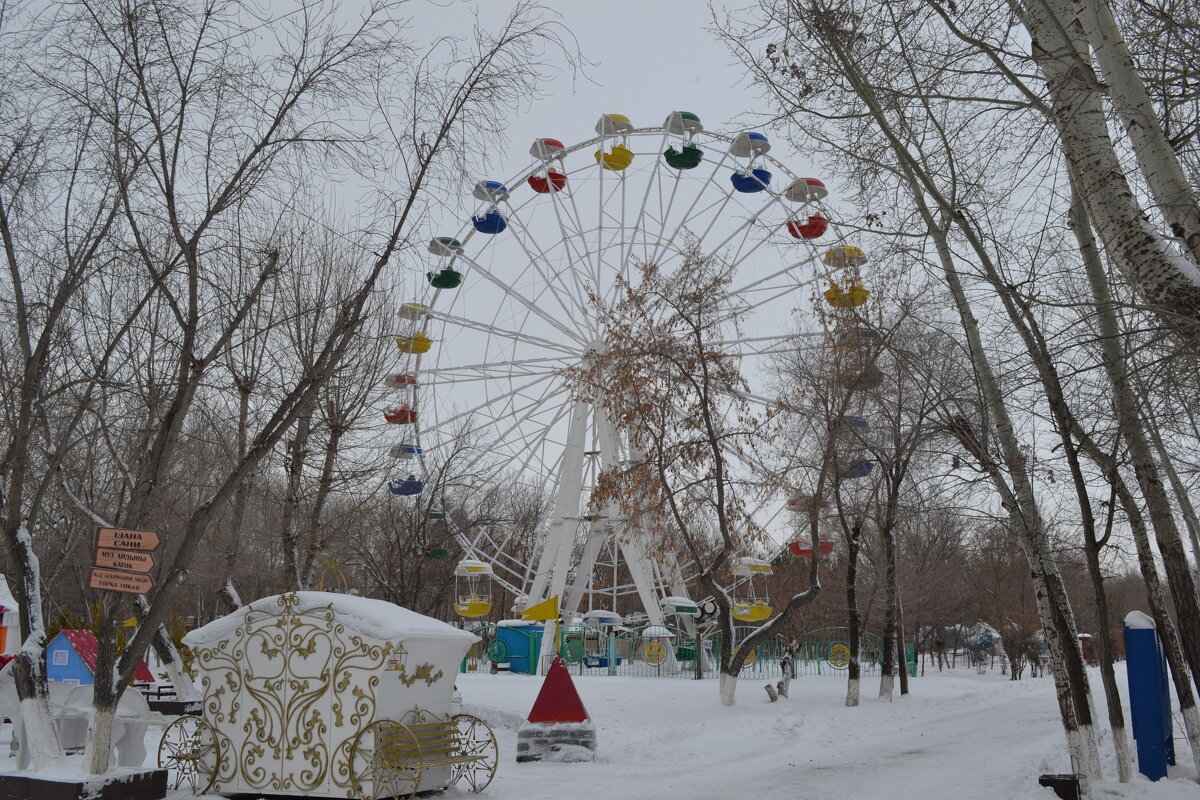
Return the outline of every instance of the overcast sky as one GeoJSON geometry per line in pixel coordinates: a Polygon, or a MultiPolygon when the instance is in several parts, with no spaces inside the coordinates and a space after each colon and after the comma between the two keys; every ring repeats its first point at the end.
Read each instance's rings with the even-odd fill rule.
{"type": "MultiPolygon", "coordinates": [[[[563,25],[576,37],[581,52],[591,62],[585,79],[563,74],[545,86],[545,97],[524,108],[514,109],[507,148],[498,147],[488,176],[503,180],[531,162],[527,149],[536,137],[554,137],[569,145],[596,135],[593,127],[601,113],[624,113],[638,127],[660,125],[671,110],[687,110],[698,115],[708,130],[739,130],[753,126],[746,122],[746,113],[761,105],[741,66],[712,32],[708,5],[698,0],[609,0],[603,3],[562,2],[550,3],[563,25]]],[[[437,4],[423,2],[413,10],[417,24],[453,28],[473,24],[472,15],[478,9],[481,21],[499,23],[516,3],[511,0],[481,3],[464,0],[451,0],[437,4]]],[[[801,174],[812,174],[812,164],[792,153],[774,136],[772,154],[801,174]]]]}

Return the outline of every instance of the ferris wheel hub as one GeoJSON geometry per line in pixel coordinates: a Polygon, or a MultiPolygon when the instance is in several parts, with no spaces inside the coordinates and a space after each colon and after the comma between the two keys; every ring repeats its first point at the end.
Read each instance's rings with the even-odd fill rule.
{"type": "Polygon", "coordinates": [[[589,364],[599,357],[607,354],[608,348],[603,340],[596,339],[585,345],[583,349],[582,359],[585,364],[589,364]]]}

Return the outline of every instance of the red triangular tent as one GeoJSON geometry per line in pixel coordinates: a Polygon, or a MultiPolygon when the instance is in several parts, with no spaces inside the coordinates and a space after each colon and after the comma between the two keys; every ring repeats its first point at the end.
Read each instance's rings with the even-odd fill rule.
{"type": "Polygon", "coordinates": [[[527,720],[532,723],[559,723],[582,722],[589,720],[587,712],[577,692],[565,663],[561,656],[555,656],[538,696],[527,720]]]}

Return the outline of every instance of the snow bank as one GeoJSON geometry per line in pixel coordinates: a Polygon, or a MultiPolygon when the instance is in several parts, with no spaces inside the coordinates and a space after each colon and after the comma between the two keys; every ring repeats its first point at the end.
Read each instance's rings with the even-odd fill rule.
{"type": "MultiPolygon", "coordinates": [[[[389,639],[393,638],[459,640],[469,643],[477,641],[477,636],[432,618],[384,601],[337,593],[304,591],[295,593],[297,600],[293,610],[300,613],[327,608],[332,610],[339,623],[359,634],[377,639],[389,639]]],[[[260,599],[187,634],[183,642],[189,646],[210,646],[232,635],[242,625],[249,612],[276,613],[282,609],[277,595],[260,599]]]]}

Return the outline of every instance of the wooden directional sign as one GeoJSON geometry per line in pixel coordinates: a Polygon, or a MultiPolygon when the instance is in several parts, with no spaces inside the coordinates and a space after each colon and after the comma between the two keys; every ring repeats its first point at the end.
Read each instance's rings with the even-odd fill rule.
{"type": "Polygon", "coordinates": [[[98,547],[95,552],[94,563],[97,567],[122,570],[139,573],[149,573],[156,564],[153,554],[148,552],[104,547],[98,547]]]}
{"type": "Polygon", "coordinates": [[[154,587],[154,580],[148,575],[123,571],[93,567],[90,572],[89,584],[90,588],[140,594],[144,594],[154,587]]]}
{"type": "Polygon", "coordinates": [[[101,548],[119,548],[143,551],[152,551],[158,548],[160,541],[158,533],[151,531],[98,528],[96,547],[101,548]]]}

